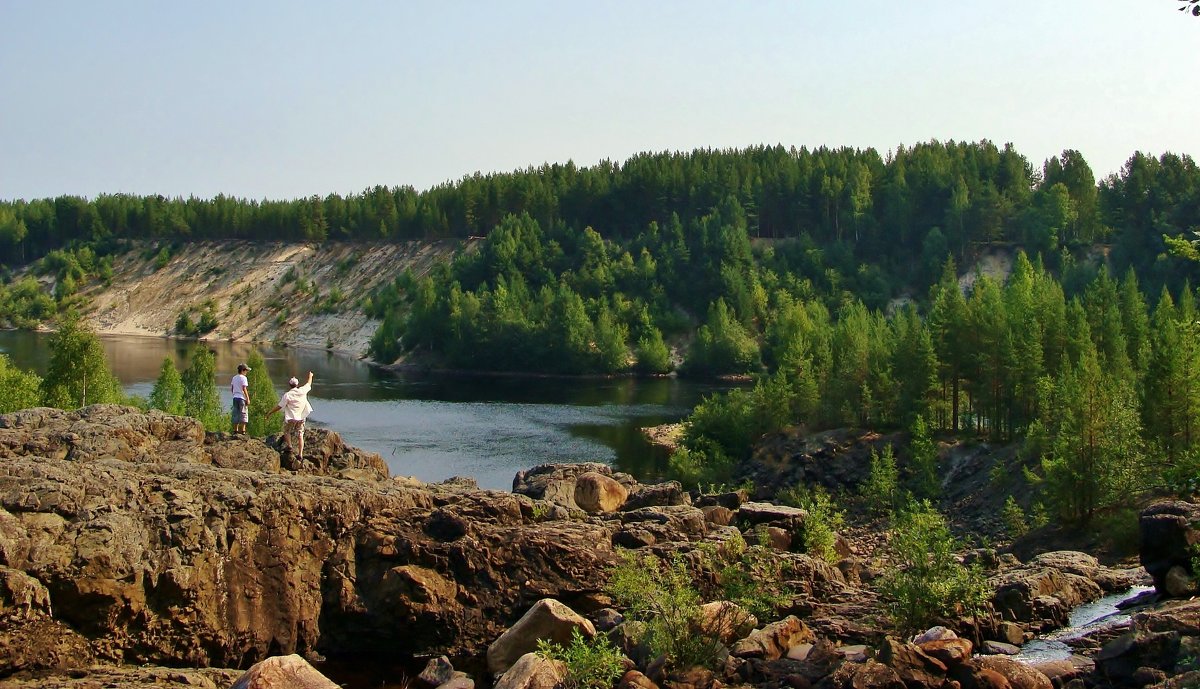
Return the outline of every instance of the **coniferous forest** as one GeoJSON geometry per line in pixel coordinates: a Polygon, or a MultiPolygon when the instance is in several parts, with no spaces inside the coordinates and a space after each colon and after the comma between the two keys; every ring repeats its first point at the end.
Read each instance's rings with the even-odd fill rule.
{"type": "MultiPolygon", "coordinates": [[[[1098,181],[1080,152],[1068,150],[1036,166],[1010,146],[935,141],[897,149],[885,157],[873,150],[759,148],[646,154],[589,167],[555,164],[504,174],[477,174],[421,192],[408,187],[369,189],[357,195],[277,201],[126,196],[0,202],[0,260],[11,266],[36,260],[56,275],[60,302],[83,280],[105,277],[106,257],[132,238],[171,243],[213,239],[336,241],[470,240],[454,261],[418,278],[404,273],[375,295],[358,295],[362,308],[382,321],[371,347],[377,361],[416,355],[455,368],[569,373],[751,374],[754,386],[709,398],[693,413],[683,447],[671,461],[679,476],[721,481],[761,434],[800,422],[812,429],[849,425],[972,434],[1004,441],[1025,439],[1027,480],[1043,483],[1065,518],[1085,519],[1136,489],[1196,480],[1200,467],[1200,336],[1196,308],[1200,263],[1170,251],[1171,240],[1189,239],[1200,224],[1200,171],[1188,155],[1133,155],[1118,173],[1098,181]],[[972,273],[969,267],[989,251],[1015,257],[1007,277],[972,273]]],[[[0,307],[12,322],[48,316],[56,306],[20,282],[6,285],[0,307]]]]}

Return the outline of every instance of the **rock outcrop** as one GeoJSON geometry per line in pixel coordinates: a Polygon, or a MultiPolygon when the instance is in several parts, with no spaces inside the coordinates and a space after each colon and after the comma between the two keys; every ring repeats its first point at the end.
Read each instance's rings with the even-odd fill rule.
{"type": "Polygon", "coordinates": [[[0,613],[12,622],[0,629],[0,675],[22,669],[63,666],[63,658],[240,668],[274,654],[355,651],[361,653],[478,653],[538,599],[551,595],[567,600],[596,592],[613,557],[609,527],[599,523],[536,520],[532,502],[522,496],[437,486],[413,487],[389,481],[378,457],[344,447],[334,433],[320,434],[293,471],[268,442],[203,433],[195,421],[126,407],[92,406],[72,413],[40,408],[0,417],[0,613]]]}
{"type": "Polygon", "coordinates": [[[1161,593],[1169,593],[1167,583],[1169,574],[1174,568],[1194,577],[1198,574],[1192,571],[1192,563],[1200,544],[1200,505],[1183,501],[1164,501],[1152,505],[1143,510],[1139,519],[1140,541],[1140,559],[1143,566],[1152,578],[1156,589],[1161,593]]]}

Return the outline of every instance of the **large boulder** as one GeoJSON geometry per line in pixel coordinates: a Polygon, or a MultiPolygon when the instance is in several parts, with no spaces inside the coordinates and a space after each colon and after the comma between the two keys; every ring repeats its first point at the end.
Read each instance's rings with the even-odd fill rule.
{"type": "Polygon", "coordinates": [[[1147,573],[1152,577],[1156,591],[1167,593],[1167,575],[1173,567],[1181,567],[1191,575],[1192,558],[1200,541],[1200,505],[1183,501],[1166,501],[1153,504],[1143,510],[1139,518],[1140,540],[1140,560],[1147,573]]]}
{"type": "Polygon", "coordinates": [[[994,672],[1004,677],[1013,689],[1053,689],[1053,685],[1048,677],[1037,669],[1006,656],[979,656],[973,660],[974,665],[983,670],[994,672]]]}
{"type": "Polygon", "coordinates": [[[326,677],[298,655],[272,657],[255,664],[233,684],[232,689],[340,689],[338,685],[326,677]]]}
{"type": "Polygon", "coordinates": [[[493,689],[556,689],[565,678],[567,670],[565,664],[559,661],[546,658],[536,653],[527,653],[519,658],[493,685],[493,689]]]}
{"type": "Polygon", "coordinates": [[[538,465],[530,469],[518,472],[514,477],[512,493],[525,495],[536,500],[544,500],[571,509],[581,509],[575,498],[578,481],[584,474],[598,474],[612,479],[623,485],[627,491],[635,485],[634,479],[627,474],[615,472],[607,465],[594,462],[583,463],[549,464],[538,465]]]}
{"type": "Polygon", "coordinates": [[[587,513],[613,512],[621,508],[630,494],[627,488],[609,476],[596,472],[586,472],[576,479],[574,498],[575,503],[587,513]]]}
{"type": "Polygon", "coordinates": [[[543,599],[530,608],[512,627],[507,630],[487,648],[488,671],[497,676],[505,672],[524,655],[535,650],[541,639],[565,645],[570,641],[574,631],[578,630],[584,638],[593,638],[596,632],[593,624],[557,600],[543,599]]]}

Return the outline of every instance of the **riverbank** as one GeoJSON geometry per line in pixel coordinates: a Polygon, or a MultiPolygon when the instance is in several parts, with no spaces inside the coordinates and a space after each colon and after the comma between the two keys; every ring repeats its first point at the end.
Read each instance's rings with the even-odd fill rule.
{"type": "Polygon", "coordinates": [[[449,260],[465,243],[442,241],[370,244],[327,242],[320,244],[245,241],[169,243],[134,242],[130,250],[114,257],[112,281],[90,285],[83,292],[88,320],[101,334],[160,337],[174,334],[181,312],[196,321],[206,312],[216,325],[200,339],[306,347],[341,352],[361,359],[380,322],[365,315],[362,305],[376,290],[407,271],[419,278],[436,265],[449,260]]]}

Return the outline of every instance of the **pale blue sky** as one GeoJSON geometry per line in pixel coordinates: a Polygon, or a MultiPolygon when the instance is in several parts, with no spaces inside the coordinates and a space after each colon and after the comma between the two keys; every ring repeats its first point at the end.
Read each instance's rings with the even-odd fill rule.
{"type": "Polygon", "coordinates": [[[1118,170],[1133,151],[1200,153],[1200,20],[1177,11],[1178,0],[1050,0],[891,2],[762,1],[496,2],[222,2],[0,0],[0,199],[114,193],[281,198],[356,192],[376,184],[427,187],[477,171],[506,171],[547,162],[621,160],[637,152],[767,144],[889,148],[931,139],[1010,141],[1036,164],[1068,147],[1081,150],[1099,177],[1118,170]]]}

